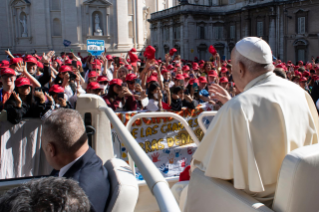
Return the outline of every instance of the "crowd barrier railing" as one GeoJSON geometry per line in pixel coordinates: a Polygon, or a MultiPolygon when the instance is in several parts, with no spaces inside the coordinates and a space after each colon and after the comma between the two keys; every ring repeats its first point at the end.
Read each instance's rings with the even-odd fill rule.
{"type": "MultiPolygon", "coordinates": [[[[198,146],[200,142],[186,120],[184,118],[177,114],[170,112],[150,112],[146,113],[143,113],[137,114],[132,117],[131,118],[126,125],[127,128],[130,133],[131,131],[132,126],[137,119],[144,118],[164,118],[169,117],[178,120],[184,126],[186,130],[189,134],[197,146],[198,146]]],[[[133,171],[134,174],[135,172],[135,164],[129,154],[128,160],[129,158],[129,163],[133,171]]]]}
{"type": "Polygon", "coordinates": [[[216,115],[218,111],[204,111],[206,112],[201,112],[203,113],[199,114],[198,119],[198,124],[204,133],[204,135],[207,131],[207,128],[206,128],[204,123],[203,120],[204,117],[212,116],[216,116],[216,115]]]}
{"type": "Polygon", "coordinates": [[[166,211],[179,212],[180,209],[169,187],[167,182],[160,172],[147,155],[135,140],[131,134],[120,120],[116,115],[112,109],[108,107],[100,107],[100,110],[104,111],[111,122],[114,128],[123,142],[127,149],[130,155],[135,162],[140,171],[144,178],[149,188],[154,195],[161,211],[166,211]]]}

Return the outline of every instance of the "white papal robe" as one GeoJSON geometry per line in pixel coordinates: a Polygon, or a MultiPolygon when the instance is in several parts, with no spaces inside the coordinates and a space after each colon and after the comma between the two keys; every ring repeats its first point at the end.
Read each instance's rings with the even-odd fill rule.
{"type": "Polygon", "coordinates": [[[274,195],[278,174],[283,160],[286,154],[295,149],[303,146],[318,143],[318,115],[312,99],[301,87],[289,81],[276,76],[273,72],[269,72],[254,79],[245,87],[244,92],[227,102],[219,111],[213,120],[193,157],[194,160],[192,170],[196,167],[204,171],[206,176],[228,180],[233,180],[234,188],[241,189],[262,202],[271,199],[274,195]]]}

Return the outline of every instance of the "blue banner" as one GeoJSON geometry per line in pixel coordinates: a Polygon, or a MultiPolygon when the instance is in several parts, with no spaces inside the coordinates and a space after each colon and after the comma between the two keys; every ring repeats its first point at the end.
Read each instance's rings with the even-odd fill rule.
{"type": "Polygon", "coordinates": [[[63,44],[66,48],[67,47],[71,45],[71,41],[65,40],[64,39],[63,44]]]}
{"type": "Polygon", "coordinates": [[[93,56],[99,56],[104,52],[105,48],[105,41],[103,40],[87,40],[87,51],[93,56]]]}

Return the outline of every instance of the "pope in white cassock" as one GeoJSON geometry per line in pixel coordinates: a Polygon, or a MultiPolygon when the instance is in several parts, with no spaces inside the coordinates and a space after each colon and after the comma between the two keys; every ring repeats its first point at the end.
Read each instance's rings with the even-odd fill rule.
{"type": "MultiPolygon", "coordinates": [[[[310,96],[299,86],[289,81],[276,76],[273,72],[272,53],[268,44],[262,39],[255,37],[248,37],[239,41],[231,53],[232,72],[235,85],[242,93],[232,99],[220,88],[214,86],[210,88],[210,93],[215,93],[215,97],[221,100],[224,104],[213,120],[193,157],[192,170],[198,168],[204,172],[206,176],[233,181],[234,188],[242,190],[262,202],[271,205],[275,192],[278,174],[283,160],[286,154],[295,149],[303,146],[318,143],[318,115],[314,104],[310,96]]],[[[177,197],[182,208],[186,205],[187,187],[183,190],[181,198],[177,197]]]]}

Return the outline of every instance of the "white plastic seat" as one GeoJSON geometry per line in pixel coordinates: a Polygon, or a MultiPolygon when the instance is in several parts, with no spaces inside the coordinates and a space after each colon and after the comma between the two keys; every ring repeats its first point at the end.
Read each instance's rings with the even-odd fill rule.
{"type": "Polygon", "coordinates": [[[139,189],[136,178],[131,169],[126,162],[120,159],[114,158],[107,161],[104,165],[108,172],[110,183],[110,197],[107,204],[106,212],[133,212],[137,203],[139,193],[139,189]]]}
{"type": "Polygon", "coordinates": [[[266,212],[270,211],[283,212],[301,212],[299,211],[315,212],[319,212],[319,203],[318,199],[319,193],[319,144],[314,144],[316,145],[307,146],[297,149],[287,155],[283,161],[279,175],[275,196],[272,209],[270,209],[242,191],[235,189],[230,182],[223,180],[205,176],[203,170],[195,169],[192,174],[188,189],[185,211],[189,212],[198,211],[204,212],[206,211],[215,212],[234,211],[239,212],[262,211],[266,212]]]}

